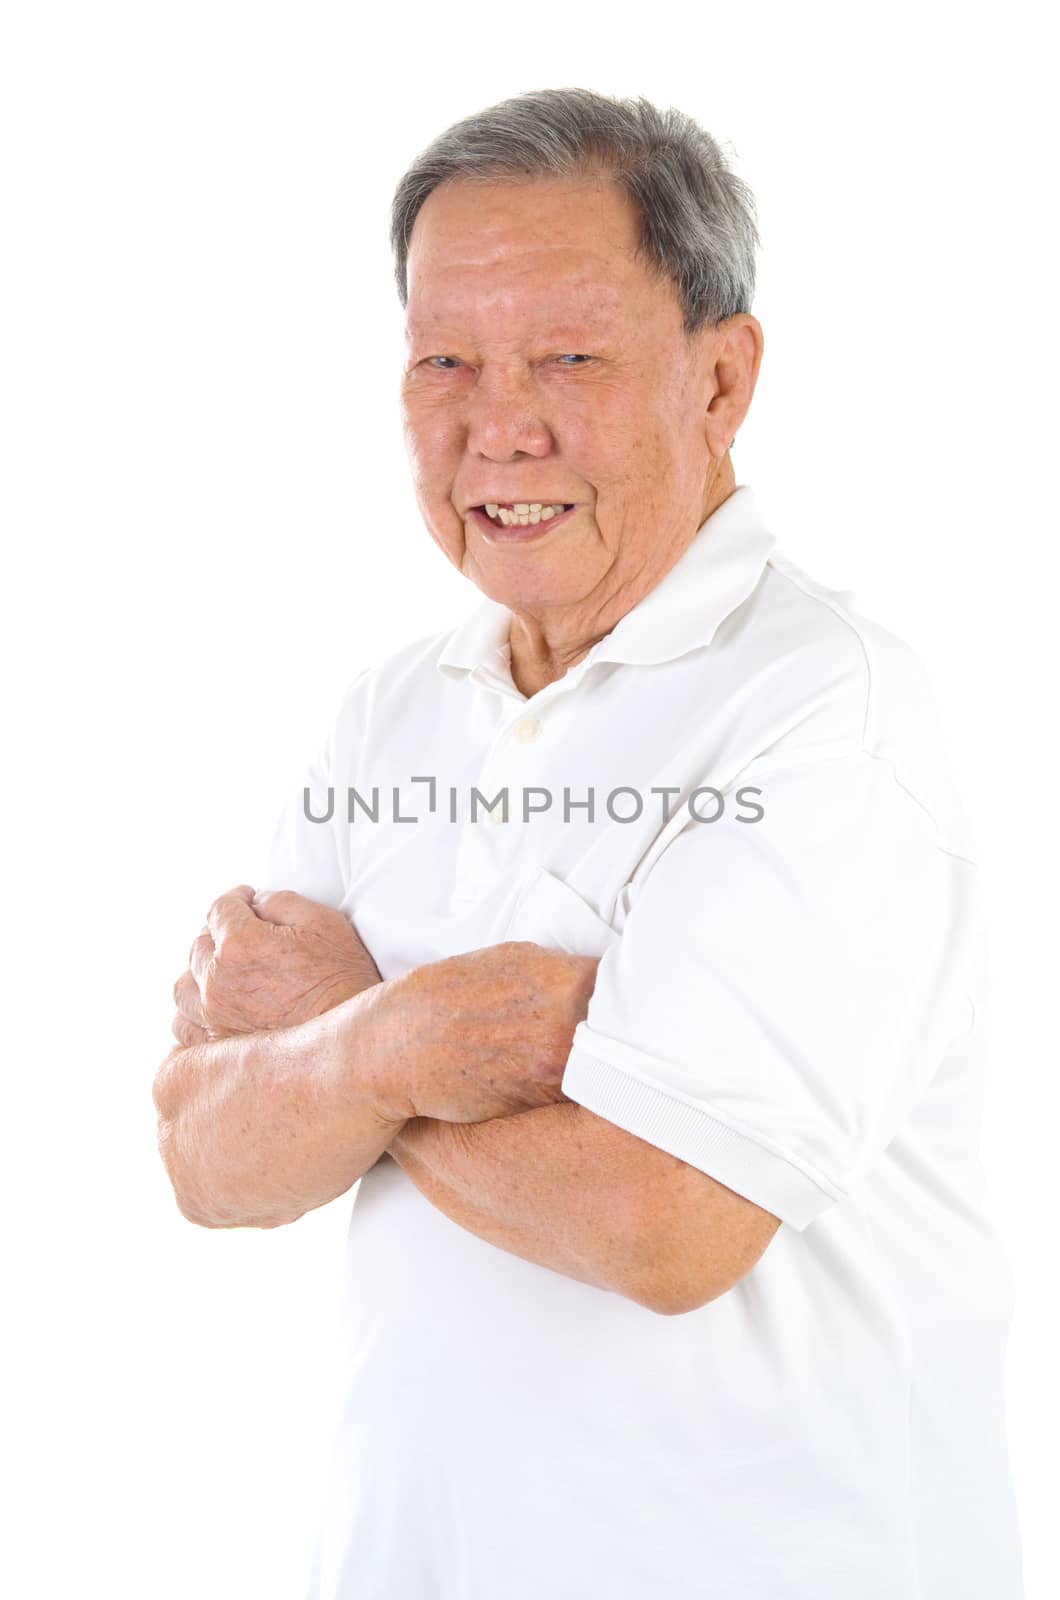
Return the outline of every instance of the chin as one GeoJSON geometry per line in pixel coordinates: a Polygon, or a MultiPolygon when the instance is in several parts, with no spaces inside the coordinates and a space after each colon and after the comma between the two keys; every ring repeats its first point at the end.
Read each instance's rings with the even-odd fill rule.
{"type": "Polygon", "coordinates": [[[571,592],[571,586],[558,584],[555,574],[524,575],[487,573],[477,564],[464,574],[489,598],[513,610],[546,608],[576,604],[579,597],[571,592]]]}

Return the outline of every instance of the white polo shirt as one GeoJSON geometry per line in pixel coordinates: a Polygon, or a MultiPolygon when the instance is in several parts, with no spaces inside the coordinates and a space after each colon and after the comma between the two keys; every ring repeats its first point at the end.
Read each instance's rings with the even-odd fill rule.
{"type": "Polygon", "coordinates": [[[277,828],[267,881],[342,908],[354,921],[384,977],[469,949],[518,938],[601,958],[586,1019],[577,1027],[562,1086],[569,1099],[712,1176],[782,1220],[759,1263],[728,1293],[688,1315],[664,1316],[489,1245],[433,1208],[388,1155],[354,1189],[343,1300],[341,1401],[311,1582],[311,1600],[994,1600],[1019,1600],[1020,1554],[1004,1427],[1003,1372],[1014,1285],[987,1210],[979,1155],[984,957],[976,920],[974,846],[949,774],[930,686],[914,652],[784,557],[744,485],[711,515],[665,578],[563,677],[527,699],[509,675],[507,608],[483,598],[457,629],[414,641],[355,677],[325,747],[305,777],[316,822],[306,819],[300,782],[277,828]],[[508,790],[507,819],[482,807],[508,790]]]}

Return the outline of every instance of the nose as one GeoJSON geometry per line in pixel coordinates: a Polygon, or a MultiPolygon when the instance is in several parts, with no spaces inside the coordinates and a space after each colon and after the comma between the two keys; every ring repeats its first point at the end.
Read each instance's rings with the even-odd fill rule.
{"type": "Polygon", "coordinates": [[[553,446],[552,430],[542,413],[539,394],[527,369],[487,370],[485,364],[480,370],[467,401],[467,448],[470,453],[494,460],[506,460],[519,453],[538,457],[547,455],[553,446]]]}

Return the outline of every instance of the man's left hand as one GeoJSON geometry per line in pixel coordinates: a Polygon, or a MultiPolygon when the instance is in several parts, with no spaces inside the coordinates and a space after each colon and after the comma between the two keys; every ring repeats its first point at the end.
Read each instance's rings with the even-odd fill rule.
{"type": "Polygon", "coordinates": [[[256,893],[248,885],[241,885],[218,898],[209,909],[206,925],[191,947],[188,970],[177,980],[173,992],[178,1009],[171,1028],[180,1045],[187,1046],[229,1036],[292,1026],[319,1015],[382,980],[369,953],[349,919],[339,911],[285,890],[256,893]]]}

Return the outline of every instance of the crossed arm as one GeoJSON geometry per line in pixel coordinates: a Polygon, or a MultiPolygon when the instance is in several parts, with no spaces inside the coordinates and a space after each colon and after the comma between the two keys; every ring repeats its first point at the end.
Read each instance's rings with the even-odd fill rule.
{"type": "Polygon", "coordinates": [[[573,1023],[584,1011],[596,963],[526,946],[491,947],[383,985],[364,949],[344,976],[333,949],[351,927],[341,915],[291,894],[264,897],[287,922],[271,926],[247,889],[215,901],[207,928],[193,947],[192,968],[176,986],[179,1048],[164,1061],[154,1088],[163,1156],[184,1214],[208,1227],[277,1226],[340,1195],[387,1149],[427,1200],[452,1220],[496,1247],[668,1315],[693,1309],[722,1294],[755,1264],[779,1225],[778,1219],[699,1171],[563,1097],[558,1085],[573,1023]],[[406,1065],[403,1089],[415,1080],[415,1092],[394,1092],[394,1048],[406,1065]],[[262,992],[289,1026],[279,1027],[259,1010],[262,992]],[[298,999],[279,978],[297,972],[298,999]],[[207,1030],[205,1008],[227,1028],[207,1030]],[[557,1033],[549,1009],[564,1020],[557,1033]],[[411,1070],[421,1055],[431,1066],[411,1070]]]}
{"type": "Polygon", "coordinates": [[[475,1124],[452,1124],[425,1118],[408,1121],[388,1149],[421,1193],[445,1215],[486,1241],[530,1261],[596,1286],[615,1290],[661,1314],[678,1314],[697,1308],[730,1289],[759,1259],[779,1226],[779,1219],[695,1168],[569,1101],[475,1124]]]}

